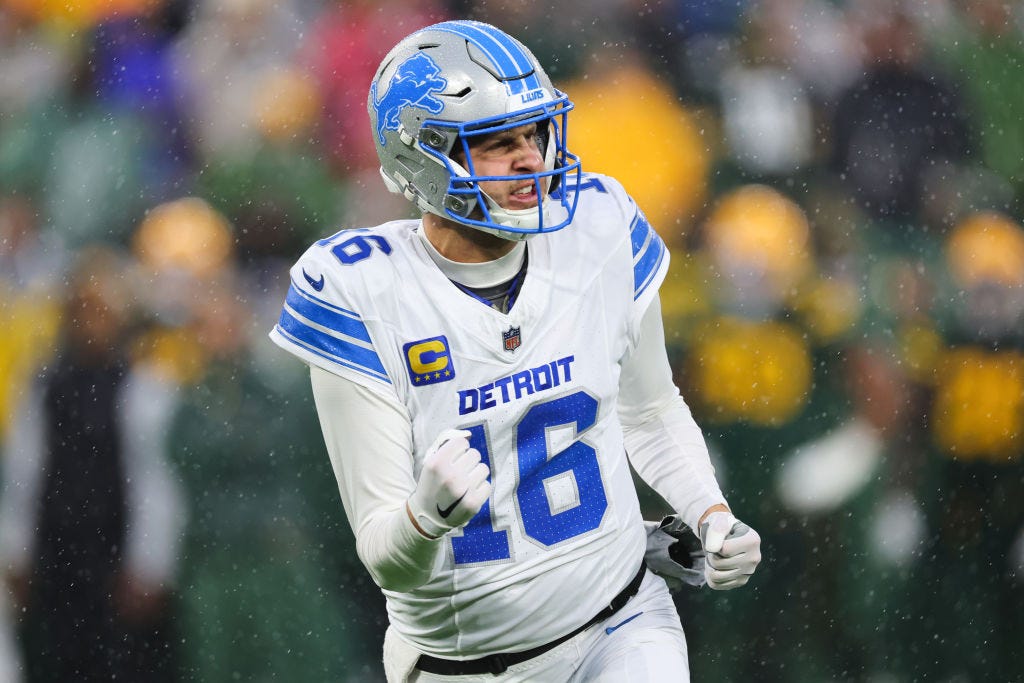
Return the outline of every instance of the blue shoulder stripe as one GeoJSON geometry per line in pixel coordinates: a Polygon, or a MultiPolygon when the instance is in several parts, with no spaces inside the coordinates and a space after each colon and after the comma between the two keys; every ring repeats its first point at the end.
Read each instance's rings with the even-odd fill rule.
{"type": "Polygon", "coordinates": [[[288,291],[285,304],[293,311],[304,318],[332,331],[340,333],[367,343],[371,342],[368,332],[356,313],[326,302],[303,291],[293,282],[288,291]]]}
{"type": "Polygon", "coordinates": [[[638,211],[631,224],[631,240],[632,254],[635,260],[648,239],[649,233],[654,230],[643,214],[638,211]]]}
{"type": "Polygon", "coordinates": [[[664,242],[638,209],[631,228],[631,241],[633,257],[634,281],[634,300],[640,297],[653,280],[664,258],[666,251],[664,242]]]}
{"type": "Polygon", "coordinates": [[[541,88],[541,83],[530,60],[521,47],[506,34],[495,28],[484,23],[472,21],[447,21],[428,28],[432,30],[446,31],[460,36],[481,50],[496,67],[500,76],[505,82],[510,94],[516,94],[541,88]],[[522,79],[523,74],[531,74],[527,77],[522,79]]]}
{"type": "Polygon", "coordinates": [[[372,349],[329,335],[306,324],[289,313],[286,307],[282,312],[276,329],[286,338],[310,352],[344,366],[389,383],[391,383],[377,353],[372,349]]]}

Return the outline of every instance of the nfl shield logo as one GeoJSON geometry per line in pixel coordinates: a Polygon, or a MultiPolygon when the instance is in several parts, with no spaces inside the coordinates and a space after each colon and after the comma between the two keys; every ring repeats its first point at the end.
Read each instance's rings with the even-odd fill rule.
{"type": "Polygon", "coordinates": [[[506,351],[513,352],[521,345],[520,327],[510,327],[509,330],[502,333],[503,339],[503,346],[506,351]]]}

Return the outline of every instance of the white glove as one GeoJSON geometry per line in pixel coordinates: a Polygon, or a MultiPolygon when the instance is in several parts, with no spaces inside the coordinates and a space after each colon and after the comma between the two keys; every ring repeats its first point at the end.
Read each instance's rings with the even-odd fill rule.
{"type": "Polygon", "coordinates": [[[664,518],[659,522],[643,522],[647,533],[645,560],[652,572],[664,578],[671,591],[678,591],[685,585],[699,587],[705,584],[705,554],[700,541],[690,528],[676,514],[664,518]]]}
{"type": "Polygon", "coordinates": [[[726,590],[745,585],[761,560],[760,537],[755,531],[728,512],[717,511],[711,513],[700,526],[702,543],[706,554],[706,577],[709,587],[716,590],[726,590]]]}
{"type": "Polygon", "coordinates": [[[432,538],[439,538],[449,531],[463,526],[479,511],[490,495],[492,487],[488,480],[490,470],[481,460],[480,452],[468,445],[469,431],[448,429],[440,434],[427,452],[416,488],[408,500],[409,512],[421,531],[432,538]]]}

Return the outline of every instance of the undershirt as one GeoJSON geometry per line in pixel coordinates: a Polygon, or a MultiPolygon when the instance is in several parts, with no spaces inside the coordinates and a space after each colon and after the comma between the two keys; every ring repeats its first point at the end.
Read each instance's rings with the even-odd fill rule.
{"type": "Polygon", "coordinates": [[[431,258],[445,276],[465,293],[504,313],[508,313],[514,303],[525,274],[528,262],[528,255],[525,242],[518,242],[509,253],[495,260],[481,263],[462,263],[450,260],[439,253],[420,229],[417,233],[431,258]]]}

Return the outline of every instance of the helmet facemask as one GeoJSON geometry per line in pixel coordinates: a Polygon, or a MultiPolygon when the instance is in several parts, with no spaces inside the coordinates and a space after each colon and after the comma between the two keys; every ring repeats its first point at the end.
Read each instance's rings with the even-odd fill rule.
{"type": "Polygon", "coordinates": [[[518,113],[515,117],[490,121],[478,121],[471,124],[454,124],[437,121],[426,121],[424,127],[444,127],[455,131],[455,141],[447,155],[426,147],[450,172],[450,180],[444,199],[445,217],[460,223],[496,234],[506,239],[521,240],[533,235],[559,230],[568,224],[575,210],[577,185],[580,168],[579,160],[565,148],[564,133],[568,112],[572,106],[567,99],[561,102],[557,101],[534,112],[518,113]],[[488,136],[533,123],[538,125],[538,146],[544,159],[544,170],[536,173],[509,175],[479,175],[474,167],[472,150],[474,143],[488,136]],[[481,182],[519,182],[532,180],[538,201],[536,208],[506,209],[484,191],[481,182]],[[577,180],[566,183],[564,177],[571,174],[577,180]],[[562,191],[568,185],[569,192],[562,191]]]}

